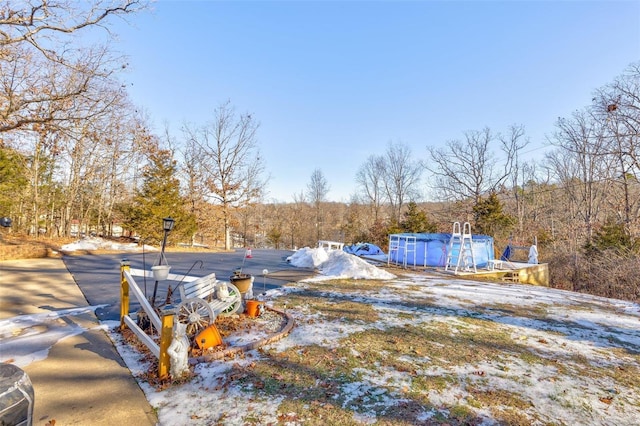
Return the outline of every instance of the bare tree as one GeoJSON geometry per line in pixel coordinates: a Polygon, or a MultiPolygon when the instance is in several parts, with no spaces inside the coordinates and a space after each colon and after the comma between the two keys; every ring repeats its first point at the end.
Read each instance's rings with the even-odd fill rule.
{"type": "MultiPolygon", "coordinates": [[[[210,236],[210,230],[215,227],[215,216],[211,214],[211,209],[208,208],[206,199],[207,199],[208,190],[205,180],[204,170],[199,166],[201,149],[199,145],[188,141],[181,149],[182,156],[181,169],[181,175],[184,183],[185,191],[185,197],[187,201],[189,211],[196,217],[197,228],[201,235],[202,239],[206,236],[210,236]]],[[[193,245],[196,241],[196,234],[193,234],[191,242],[193,245]]]]}
{"type": "Polygon", "coordinates": [[[213,122],[199,128],[185,125],[183,129],[186,139],[186,145],[193,153],[193,159],[198,164],[208,191],[208,198],[221,206],[222,211],[225,240],[225,249],[231,249],[230,233],[233,216],[232,209],[246,206],[253,201],[259,199],[266,185],[266,181],[263,177],[264,165],[259,153],[257,143],[257,130],[259,126],[251,114],[237,114],[228,101],[215,109],[213,122]]]}
{"type": "Polygon", "coordinates": [[[465,141],[455,140],[448,141],[443,149],[433,146],[427,147],[430,159],[426,164],[427,169],[434,175],[433,187],[439,192],[444,199],[458,201],[472,198],[476,204],[482,195],[493,191],[497,191],[511,174],[518,151],[527,145],[523,140],[524,130],[523,126],[512,126],[507,137],[496,135],[488,128],[478,131],[469,131],[464,133],[465,141]],[[500,143],[500,149],[505,156],[503,168],[498,167],[498,160],[492,148],[495,143],[500,143]]]}
{"type": "Polygon", "coordinates": [[[640,177],[640,62],[630,65],[627,70],[610,84],[597,91],[590,109],[593,119],[603,124],[608,135],[610,153],[615,159],[615,165],[617,169],[615,180],[622,194],[613,201],[618,205],[611,206],[617,211],[621,212],[620,220],[624,222],[626,231],[629,235],[637,227],[640,211],[637,194],[637,188],[640,177]]]}
{"type": "Polygon", "coordinates": [[[359,168],[356,175],[356,180],[361,194],[365,203],[371,206],[373,213],[375,223],[379,218],[380,211],[383,201],[383,191],[384,189],[383,182],[385,170],[385,157],[377,155],[370,155],[367,159],[359,168]]]}
{"type": "Polygon", "coordinates": [[[537,192],[539,187],[539,183],[540,177],[538,171],[538,165],[534,162],[528,162],[521,164],[516,160],[512,174],[512,178],[510,191],[513,198],[513,204],[512,208],[515,212],[514,216],[518,219],[516,228],[518,236],[521,238],[525,235],[525,228],[527,224],[534,224],[538,222],[538,218],[541,198],[537,192]]]}
{"type": "Polygon", "coordinates": [[[308,215],[308,206],[305,200],[305,195],[303,191],[293,194],[293,198],[294,202],[291,206],[291,213],[288,222],[289,228],[290,246],[293,250],[297,247],[305,245],[306,239],[304,232],[304,224],[310,222],[306,220],[308,215]]]}
{"type": "Polygon", "coordinates": [[[326,197],[330,189],[330,187],[321,169],[315,169],[312,173],[310,181],[307,186],[307,198],[314,207],[315,213],[315,222],[317,239],[320,240],[323,233],[322,203],[326,201],[326,197]]]}
{"type": "Polygon", "coordinates": [[[138,0],[95,0],[87,3],[68,0],[38,0],[22,1],[0,0],[0,128],[3,144],[12,144],[30,159],[26,167],[32,179],[26,197],[30,206],[28,227],[31,232],[50,231],[54,223],[59,233],[68,233],[70,217],[84,217],[91,215],[96,227],[103,228],[113,199],[107,186],[116,167],[112,157],[119,142],[114,142],[113,133],[119,128],[120,118],[114,118],[115,110],[121,110],[127,94],[113,76],[123,68],[123,61],[115,56],[106,45],[85,45],[79,36],[91,33],[91,28],[107,29],[112,17],[128,15],[145,7],[147,2],[138,0]],[[112,167],[107,167],[110,158],[112,167]]]}
{"type": "Polygon", "coordinates": [[[358,242],[369,241],[369,231],[374,225],[378,219],[373,220],[368,206],[360,203],[353,199],[346,207],[344,214],[343,223],[340,229],[344,237],[343,242],[357,243],[358,242]]]}
{"type": "Polygon", "coordinates": [[[55,37],[64,37],[88,27],[103,26],[108,17],[115,15],[123,15],[139,11],[146,6],[147,1],[135,0],[95,0],[91,2],[79,2],[72,0],[34,0],[17,2],[13,0],[2,0],[0,4],[0,46],[6,46],[26,43],[32,46],[44,56],[58,62],[64,62],[64,52],[56,51],[51,45],[51,40],[57,41],[55,37]]]}
{"type": "MultiPolygon", "coordinates": [[[[37,229],[46,230],[50,236],[53,230],[59,235],[69,235],[71,220],[79,220],[78,226],[90,222],[97,232],[107,232],[111,225],[113,209],[116,199],[121,200],[125,197],[123,183],[130,172],[129,168],[136,155],[135,143],[138,121],[124,91],[117,85],[101,85],[102,92],[100,96],[109,101],[96,103],[80,98],[75,99],[73,108],[87,111],[85,119],[69,121],[63,128],[51,122],[38,124],[32,123],[30,129],[14,130],[3,134],[4,143],[15,148],[29,160],[24,166],[32,178],[31,186],[25,194],[25,201],[32,205],[28,231],[33,233],[37,229]],[[35,223],[36,217],[40,223],[35,223]]],[[[18,227],[25,223],[19,221],[18,227]]]]}
{"type": "Polygon", "coordinates": [[[419,185],[423,167],[420,161],[414,160],[411,150],[406,144],[400,143],[389,143],[384,156],[384,163],[382,185],[384,193],[392,208],[394,220],[399,223],[401,216],[401,210],[405,203],[413,198],[419,198],[419,185]]]}
{"type": "Polygon", "coordinates": [[[588,243],[592,239],[593,227],[597,220],[606,198],[610,191],[610,172],[612,168],[612,159],[609,153],[604,128],[601,123],[594,121],[589,111],[583,110],[574,113],[570,120],[561,118],[556,123],[557,130],[551,142],[559,149],[548,154],[547,159],[549,166],[555,173],[571,203],[569,207],[575,216],[581,218],[584,229],[574,229],[574,235],[584,235],[588,243]]]}
{"type": "Polygon", "coordinates": [[[95,106],[97,110],[87,119],[77,121],[76,125],[57,133],[58,137],[65,140],[61,145],[59,176],[61,181],[65,183],[64,196],[64,211],[60,214],[65,235],[69,230],[69,220],[78,219],[81,223],[90,222],[97,232],[108,233],[111,226],[113,208],[117,200],[122,202],[126,198],[125,183],[130,177],[130,167],[141,159],[141,145],[147,142],[145,135],[146,124],[129,101],[125,93],[119,87],[105,88],[105,98],[111,98],[110,107],[95,106]]]}
{"type": "Polygon", "coordinates": [[[618,139],[617,143],[621,147],[624,154],[629,157],[635,171],[640,170],[640,61],[630,65],[621,76],[617,77],[614,81],[598,92],[594,100],[594,107],[600,120],[605,121],[618,139]]]}
{"type": "Polygon", "coordinates": [[[518,221],[517,228],[522,235],[527,204],[525,199],[527,199],[526,184],[535,177],[535,163],[528,161],[521,164],[520,157],[520,151],[530,142],[524,139],[525,130],[523,126],[512,125],[509,129],[507,136],[499,136],[503,149],[506,153],[506,157],[509,164],[504,170],[510,172],[505,179],[505,183],[510,179],[510,188],[515,201],[516,216],[518,221]]]}
{"type": "Polygon", "coordinates": [[[94,27],[106,28],[110,17],[126,15],[138,11],[146,6],[146,1],[134,0],[97,0],[87,3],[68,0],[36,0],[19,2],[4,0],[0,2],[0,132],[30,128],[35,124],[54,123],[58,125],[87,117],[95,108],[88,110],[75,107],[76,99],[82,98],[85,106],[90,104],[89,100],[99,104],[103,99],[96,88],[118,70],[124,67],[123,61],[113,57],[107,47],[82,47],[73,36],[94,27]]]}

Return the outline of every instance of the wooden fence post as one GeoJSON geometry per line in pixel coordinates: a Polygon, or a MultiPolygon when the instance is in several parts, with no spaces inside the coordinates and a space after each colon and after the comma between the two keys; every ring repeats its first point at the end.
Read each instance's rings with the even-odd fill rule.
{"type": "Polygon", "coordinates": [[[121,262],[121,284],[120,291],[121,295],[120,318],[120,329],[123,330],[126,326],[124,321],[124,317],[129,315],[129,307],[130,303],[129,296],[129,284],[124,274],[124,271],[130,271],[130,263],[128,259],[123,259],[121,262]]]}
{"type": "Polygon", "coordinates": [[[161,322],[162,326],[160,332],[160,353],[158,359],[158,378],[164,378],[169,374],[170,364],[170,358],[167,351],[172,341],[173,335],[173,328],[175,312],[175,307],[171,305],[166,305],[161,312],[161,322]]]}

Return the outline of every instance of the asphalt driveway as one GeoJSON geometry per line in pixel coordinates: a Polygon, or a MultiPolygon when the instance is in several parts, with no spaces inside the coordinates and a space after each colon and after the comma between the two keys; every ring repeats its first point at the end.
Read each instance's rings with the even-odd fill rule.
{"type": "MultiPolygon", "coordinates": [[[[301,280],[314,274],[312,270],[293,267],[285,259],[294,252],[286,250],[253,249],[251,258],[245,258],[245,249],[240,249],[233,252],[211,253],[167,252],[165,255],[173,273],[202,276],[215,272],[218,279],[227,280],[234,270],[242,267],[242,272],[255,275],[254,294],[278,287],[289,282],[301,280]],[[263,275],[265,268],[269,273],[263,275]]],[[[63,261],[90,305],[106,305],[95,312],[99,320],[119,320],[120,310],[120,264],[123,259],[128,259],[132,268],[149,270],[158,257],[158,251],[148,253],[137,253],[68,255],[63,257],[63,261]]],[[[179,283],[173,281],[162,281],[157,284],[156,305],[164,303],[169,285],[173,288],[179,283]]],[[[149,299],[153,294],[155,283],[154,279],[140,277],[137,281],[149,299]]],[[[132,297],[130,310],[135,313],[139,308],[139,304],[132,297]]]]}

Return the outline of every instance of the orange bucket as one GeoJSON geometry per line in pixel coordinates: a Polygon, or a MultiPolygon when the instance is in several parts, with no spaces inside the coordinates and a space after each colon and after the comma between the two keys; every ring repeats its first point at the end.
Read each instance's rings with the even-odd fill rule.
{"type": "Polygon", "coordinates": [[[209,326],[204,329],[195,337],[195,341],[199,349],[208,349],[222,344],[222,338],[219,332],[214,324],[210,324],[209,326]]]}
{"type": "Polygon", "coordinates": [[[261,314],[263,302],[258,301],[254,300],[247,300],[246,303],[246,307],[245,312],[248,316],[253,318],[257,317],[261,314]]]}

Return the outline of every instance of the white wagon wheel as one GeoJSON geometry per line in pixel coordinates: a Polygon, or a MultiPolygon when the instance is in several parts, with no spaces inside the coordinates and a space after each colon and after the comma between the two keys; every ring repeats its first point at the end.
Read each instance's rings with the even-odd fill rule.
{"type": "Polygon", "coordinates": [[[189,298],[180,303],[177,308],[177,321],[182,324],[186,324],[186,333],[191,339],[215,320],[215,314],[207,302],[199,298],[189,298]]]}
{"type": "Polygon", "coordinates": [[[229,294],[229,299],[226,300],[232,300],[231,304],[227,308],[220,312],[220,316],[227,316],[231,315],[235,313],[239,310],[242,305],[242,297],[240,292],[236,286],[230,283],[227,283],[229,294]]]}

